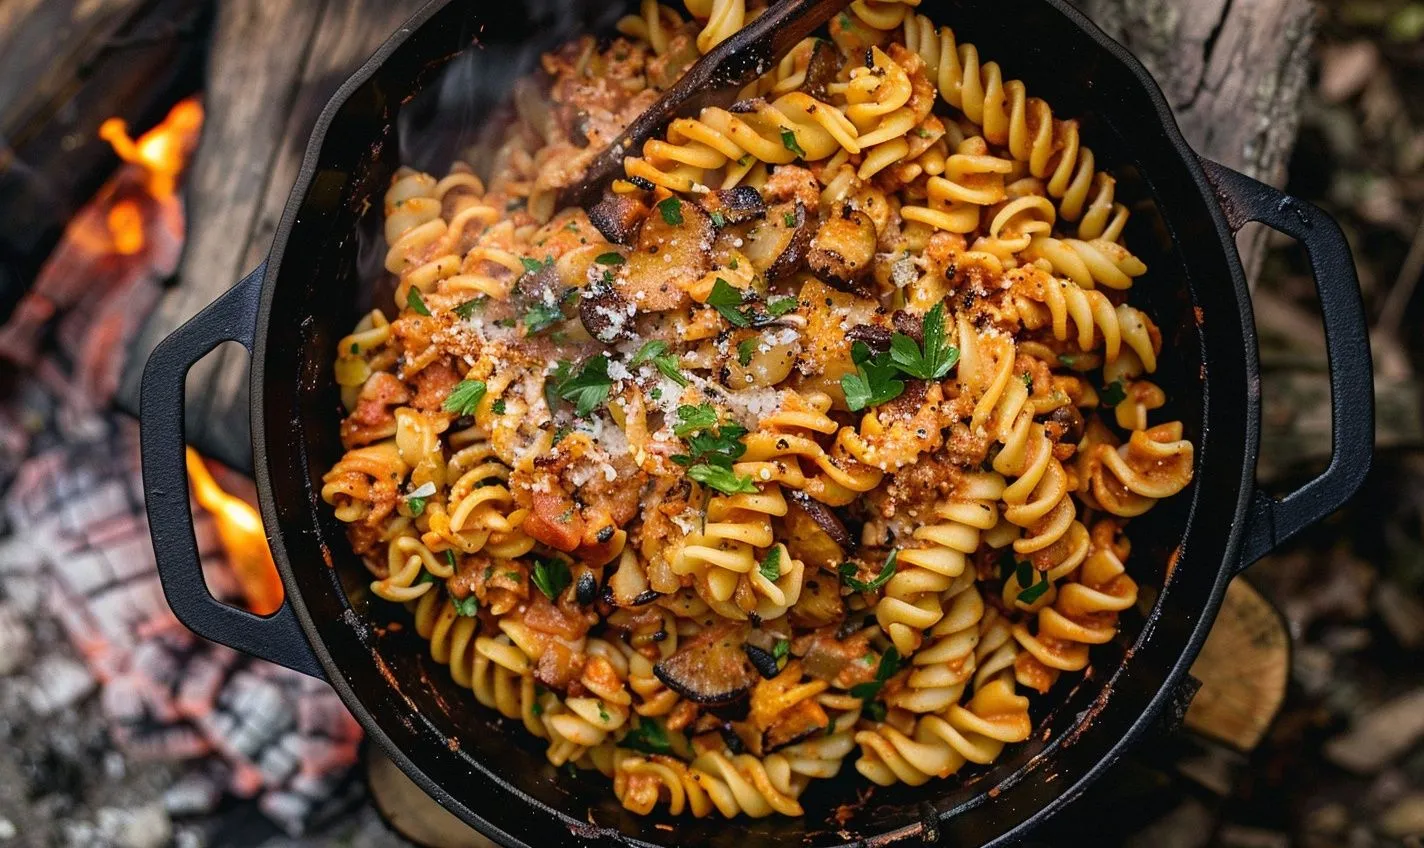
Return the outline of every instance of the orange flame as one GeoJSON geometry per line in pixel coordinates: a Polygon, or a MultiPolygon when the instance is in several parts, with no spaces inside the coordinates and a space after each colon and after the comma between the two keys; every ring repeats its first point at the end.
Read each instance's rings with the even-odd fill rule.
{"type": "Polygon", "coordinates": [[[116,203],[109,211],[107,217],[107,224],[115,252],[127,256],[136,255],[142,250],[146,242],[142,213],[137,203],[129,198],[116,203]]]}
{"type": "Polygon", "coordinates": [[[214,478],[197,452],[189,447],[186,452],[186,464],[194,494],[200,505],[214,517],[221,542],[246,597],[248,608],[259,615],[266,615],[276,611],[282,604],[284,591],[267,543],[260,515],[250,504],[224,491],[214,478]]]}
{"type": "Polygon", "coordinates": [[[178,178],[196,147],[204,116],[203,108],[196,99],[189,98],[176,104],[162,122],[135,140],[129,136],[126,123],[118,118],[109,118],[99,127],[99,136],[110,143],[121,159],[144,168],[147,174],[147,189],[155,197],[161,199],[175,196],[178,178]]]}

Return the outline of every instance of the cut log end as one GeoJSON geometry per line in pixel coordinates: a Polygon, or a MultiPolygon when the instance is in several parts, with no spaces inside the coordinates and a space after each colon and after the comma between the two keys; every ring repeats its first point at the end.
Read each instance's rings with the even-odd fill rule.
{"type": "Polygon", "coordinates": [[[372,798],[379,813],[390,827],[412,843],[429,848],[496,848],[495,844],[475,831],[428,796],[385,755],[373,746],[367,750],[367,779],[372,798]]]}
{"type": "Polygon", "coordinates": [[[1289,639],[1281,614],[1250,584],[1238,577],[1229,584],[1221,611],[1190,673],[1203,683],[1185,718],[1187,728],[1245,752],[1253,750],[1261,741],[1282,706],[1287,688],[1290,658],[1289,639]]]}

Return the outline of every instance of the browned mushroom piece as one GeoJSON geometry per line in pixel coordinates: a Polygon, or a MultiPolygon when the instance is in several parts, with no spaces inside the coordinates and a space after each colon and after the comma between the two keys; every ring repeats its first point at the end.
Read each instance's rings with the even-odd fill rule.
{"type": "Polygon", "coordinates": [[[803,584],[802,593],[797,601],[788,612],[788,622],[797,628],[817,628],[826,626],[841,620],[844,613],[844,603],[840,594],[838,579],[827,572],[821,571],[813,575],[809,573],[803,584]]]}
{"type": "Polygon", "coordinates": [[[747,627],[743,624],[733,624],[706,631],[680,646],[676,653],[655,665],[654,673],[664,684],[689,700],[702,705],[726,704],[743,698],[760,677],[743,648],[747,627]]]}
{"type": "Polygon", "coordinates": [[[659,209],[645,219],[638,233],[636,244],[615,284],[619,294],[640,312],[663,312],[683,307],[691,299],[681,284],[698,279],[711,269],[715,231],[709,216],[697,205],[674,197],[662,202],[659,209]]]}
{"type": "Polygon", "coordinates": [[[578,304],[579,316],[584,327],[592,338],[609,345],[635,337],[634,310],[632,305],[612,284],[601,281],[589,286],[582,291],[578,304]]]}
{"type": "Polygon", "coordinates": [[[747,232],[742,250],[751,262],[754,269],[769,281],[775,281],[791,275],[802,266],[811,242],[813,229],[805,206],[798,200],[777,203],[767,210],[766,218],[754,224],[747,232]]]}
{"type": "Polygon", "coordinates": [[[800,90],[820,100],[826,99],[828,85],[836,81],[844,60],[842,55],[833,42],[817,39],[813,43],[812,51],[800,90]]]}
{"type": "Polygon", "coordinates": [[[875,225],[869,215],[855,209],[848,204],[841,203],[824,219],[811,240],[806,258],[807,266],[821,278],[843,285],[849,285],[870,268],[875,255],[877,236],[875,225]]]}
{"type": "Polygon", "coordinates": [[[738,186],[733,188],[713,191],[702,198],[700,204],[718,226],[739,224],[766,217],[767,207],[759,191],[753,186],[738,186]]]}
{"type": "Polygon", "coordinates": [[[830,507],[799,491],[790,491],[788,495],[790,502],[787,513],[781,520],[783,527],[783,539],[793,557],[812,567],[834,569],[855,546],[853,536],[830,507]]]}
{"type": "Polygon", "coordinates": [[[823,708],[812,698],[798,702],[779,716],[775,722],[764,734],[762,746],[763,754],[767,754],[825,732],[830,723],[829,717],[823,708]]]}
{"type": "Polygon", "coordinates": [[[648,214],[649,208],[638,196],[607,191],[601,200],[588,210],[589,219],[604,237],[612,242],[625,245],[631,245],[637,236],[639,226],[648,214]]]}

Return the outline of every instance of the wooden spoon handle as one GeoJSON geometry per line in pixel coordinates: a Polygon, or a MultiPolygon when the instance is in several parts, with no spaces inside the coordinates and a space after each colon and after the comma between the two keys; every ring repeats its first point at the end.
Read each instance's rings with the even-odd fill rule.
{"type": "Polygon", "coordinates": [[[641,150],[643,143],[660,132],[673,118],[695,114],[706,106],[730,104],[739,89],[782,59],[793,47],[849,4],[849,0],[781,0],[740,31],[720,43],[690,67],[677,83],[636,119],[591,162],[580,180],[559,190],[558,208],[587,205],[597,201],[608,184],[622,173],[623,161],[627,155],[641,150]]]}

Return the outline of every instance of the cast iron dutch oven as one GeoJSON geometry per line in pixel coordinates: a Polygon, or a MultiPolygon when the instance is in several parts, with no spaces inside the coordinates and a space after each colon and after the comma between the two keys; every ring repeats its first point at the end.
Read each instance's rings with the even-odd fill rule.
{"type": "Polygon", "coordinates": [[[1371,460],[1373,424],[1371,365],[1362,306],[1349,249],[1334,221],[1306,203],[1198,156],[1186,145],[1158,88],[1138,62],[1063,0],[925,0],[919,10],[954,29],[1064,115],[1083,117],[1086,141],[1119,179],[1119,194],[1133,209],[1128,241],[1152,269],[1133,291],[1133,300],[1156,316],[1166,338],[1159,380],[1171,400],[1158,420],[1182,419],[1197,448],[1195,481],[1187,491],[1133,522],[1131,572],[1142,586],[1140,606],[1124,615],[1118,640],[1095,651],[1088,679],[1064,683],[1035,707],[1039,722],[1031,741],[1009,748],[994,767],[914,788],[875,789],[867,801],[831,815],[866,785],[848,764],[839,780],[816,782],[804,795],[805,819],[739,820],[637,817],[622,811],[601,774],[571,775],[546,765],[540,741],[483,709],[434,662],[409,628],[378,627],[404,612],[371,599],[363,589],[369,578],[319,494],[321,475],[339,458],[339,396],[332,374],[335,346],[363,310],[357,232],[378,232],[384,190],[397,166],[420,151],[402,150],[416,97],[462,50],[476,117],[538,54],[580,31],[608,32],[620,9],[600,4],[433,1],[341,88],[319,120],[268,261],[158,347],[148,362],[141,393],[143,466],[152,532],[166,595],[178,617],[200,635],[329,681],[375,742],[430,795],[501,845],[761,846],[906,844],[997,845],[1014,840],[1077,796],[1147,730],[1171,699],[1207,633],[1229,580],[1282,541],[1338,508],[1360,485],[1371,460]],[[225,339],[250,349],[254,465],[263,516],[288,599],[279,612],[264,619],[215,601],[205,589],[193,533],[183,459],[184,377],[191,364],[225,339]],[[1251,304],[1233,236],[1253,219],[1298,239],[1309,251],[1323,308],[1332,390],[1333,452],[1327,471],[1281,501],[1255,488],[1260,410],[1258,358],[1251,304]]]}

